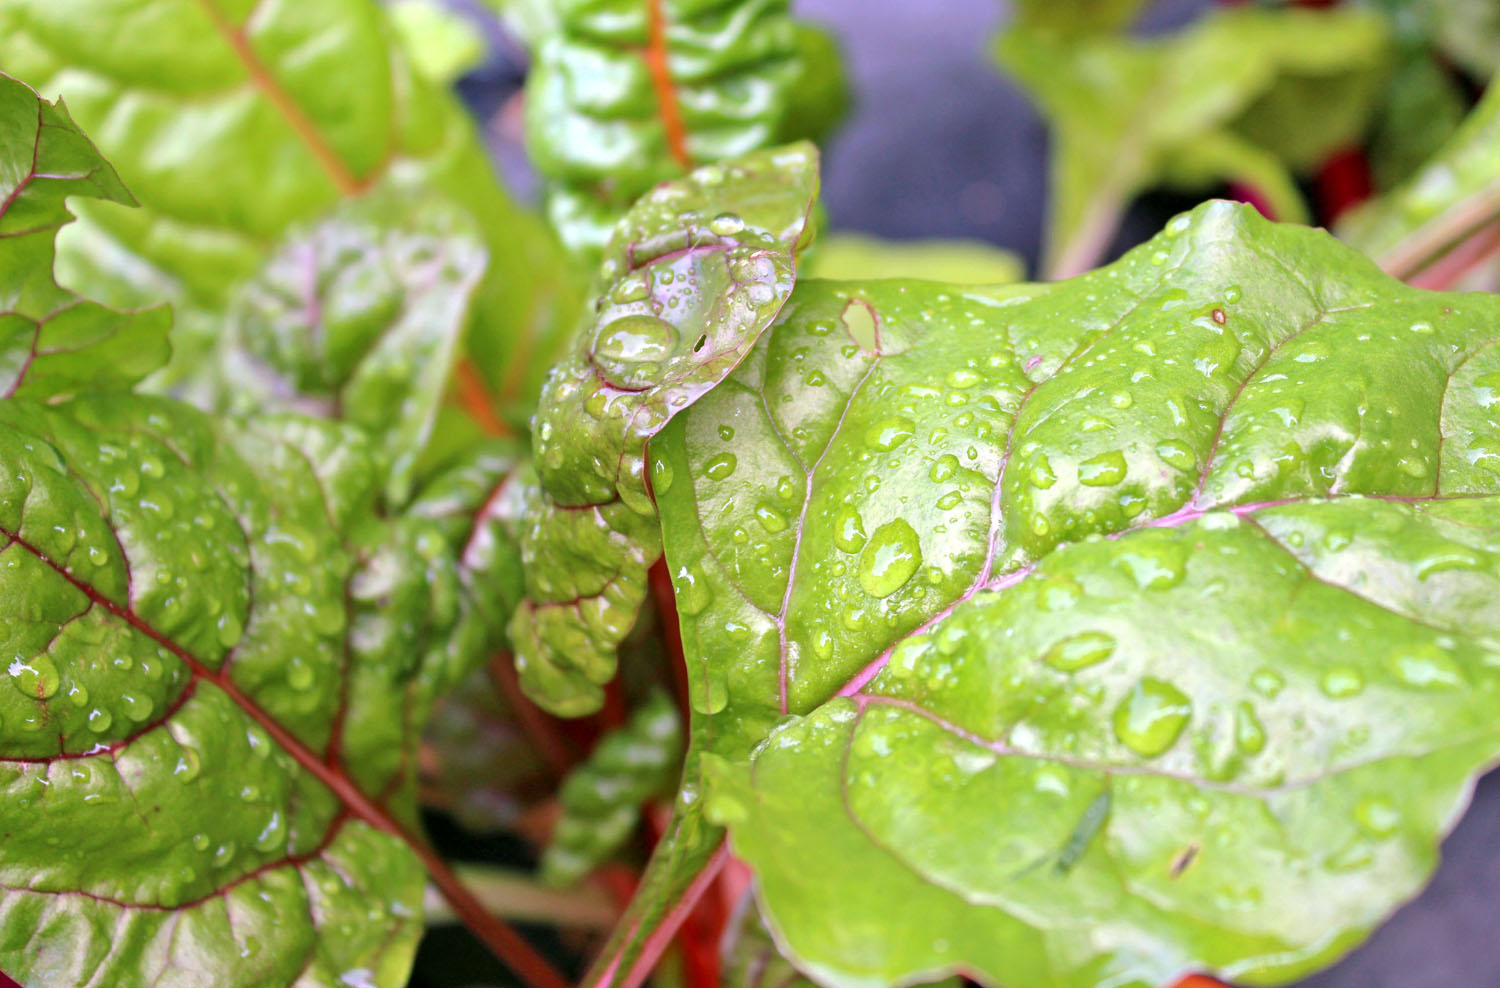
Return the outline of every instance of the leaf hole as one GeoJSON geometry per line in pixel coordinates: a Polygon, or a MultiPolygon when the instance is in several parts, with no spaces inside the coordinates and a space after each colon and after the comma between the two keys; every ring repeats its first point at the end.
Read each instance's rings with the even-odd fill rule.
{"type": "Polygon", "coordinates": [[[707,334],[702,334],[692,347],[692,351],[696,353],[700,352],[706,344],[707,340],[707,334]]]}

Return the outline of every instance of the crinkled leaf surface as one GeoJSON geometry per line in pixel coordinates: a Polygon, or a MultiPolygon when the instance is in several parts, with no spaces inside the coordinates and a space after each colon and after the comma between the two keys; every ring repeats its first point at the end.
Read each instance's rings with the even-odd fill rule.
{"type": "Polygon", "coordinates": [[[1359,207],[1339,228],[1340,236],[1399,277],[1410,277],[1461,241],[1492,224],[1500,213],[1500,113],[1500,87],[1492,84],[1476,107],[1436,154],[1405,183],[1383,196],[1359,207]]]}
{"type": "Polygon", "coordinates": [[[348,429],[308,421],[265,419],[254,425],[218,424],[180,404],[122,394],[76,400],[51,409],[17,398],[0,404],[5,485],[0,502],[0,595],[5,601],[9,685],[0,696],[1,829],[7,834],[0,870],[0,967],[26,984],[205,984],[327,984],[360,969],[376,984],[401,985],[420,929],[421,867],[385,817],[358,815],[331,783],[410,820],[412,747],[432,693],[465,668],[445,630],[454,619],[455,577],[431,538],[404,527],[388,534],[371,513],[379,476],[369,447],[348,429]]]}
{"type": "Polygon", "coordinates": [[[24,84],[0,74],[0,396],[23,395],[39,399],[69,392],[84,382],[129,387],[166,360],[170,312],[161,308],[137,312],[116,312],[80,298],[57,286],[53,278],[54,237],[71,218],[64,201],[72,195],[128,204],[133,201],[116,174],[71,119],[64,104],[42,101],[24,84]]]}
{"type": "Polygon", "coordinates": [[[812,136],[791,128],[800,119],[821,127],[826,115],[808,112],[797,91],[802,45],[785,0],[761,0],[728,6],[717,0],[562,0],[548,31],[532,39],[534,61],[527,87],[528,148],[537,168],[549,181],[548,214],[566,242],[588,254],[605,247],[615,223],[633,201],[657,183],[678,176],[695,165],[740,156],[779,142],[812,136]]]}
{"type": "Polygon", "coordinates": [[[913,282],[805,282],[736,373],[652,441],[653,475],[697,708],[684,792],[731,828],[735,852],[752,865],[777,942],[822,984],[854,986],[903,982],[960,970],[1004,986],[1159,985],[1196,968],[1257,982],[1286,981],[1334,958],[1422,885],[1476,775],[1500,755],[1500,300],[1410,290],[1322,232],[1268,223],[1247,207],[1210,202],[1108,268],[1058,285],[976,290],[913,282]]]}
{"type": "Polygon", "coordinates": [[[1300,219],[1306,213],[1288,167],[1304,167],[1359,135],[1378,87],[1387,38],[1381,18],[1368,12],[1245,7],[1213,12],[1172,37],[1145,40],[1105,33],[1073,37],[1035,15],[1016,20],[999,39],[997,51],[1002,64],[1036,99],[1052,130],[1051,201],[1045,270],[1057,276],[1080,274],[1107,245],[1124,208],[1139,191],[1162,180],[1198,188],[1224,179],[1242,180],[1264,194],[1281,219],[1300,219]],[[1276,122],[1259,130],[1258,114],[1276,122]]]}
{"type": "Polygon", "coordinates": [[[561,816],[540,864],[542,879],[550,884],[568,885],[581,879],[623,847],[639,823],[643,803],[665,791],[670,792],[681,770],[682,732],[680,714],[667,694],[657,692],[635,710],[627,724],[605,736],[586,761],[571,773],[560,790],[561,816]]]}
{"type": "MultiPolygon", "coordinates": [[[[351,426],[280,416],[221,421],[177,402],[114,390],[131,376],[114,365],[114,343],[78,337],[71,367],[82,395],[64,401],[53,376],[34,388],[31,375],[49,366],[39,355],[0,401],[0,645],[8,656],[0,700],[0,968],[25,984],[134,986],[403,984],[420,929],[423,852],[414,845],[413,749],[434,693],[461,676],[481,653],[466,624],[457,563],[439,522],[419,517],[385,520],[375,513],[383,473],[370,443],[351,426]]],[[[0,208],[3,223],[17,202],[56,225],[66,217],[27,199],[76,174],[108,172],[63,113],[8,78],[0,78],[0,100],[13,109],[25,95],[43,128],[7,120],[0,171],[18,179],[0,208]]],[[[38,285],[52,252],[35,248],[7,258],[10,283],[38,285]]]]}
{"type": "Polygon", "coordinates": [[[806,144],[756,153],[729,164],[705,166],[681,180],[665,183],[643,198],[622,221],[600,267],[604,292],[579,330],[572,357],[551,371],[536,418],[535,451],[540,484],[532,485],[522,537],[528,596],[510,627],[522,685],[537,701],[557,713],[574,716],[596,709],[616,666],[615,647],[630,629],[646,592],[646,569],[659,555],[659,535],[644,466],[644,444],[676,414],[728,376],[791,295],[797,248],[806,232],[817,189],[817,152],[806,144]]]}
{"type": "Polygon", "coordinates": [[[410,495],[416,466],[430,436],[468,321],[470,305],[485,268],[486,254],[469,215],[439,200],[383,196],[353,201],[311,229],[295,233],[240,294],[219,344],[220,375],[213,393],[217,405],[238,414],[293,410],[351,422],[372,436],[384,454],[390,474],[385,494],[392,505],[403,505],[410,495]]]}
{"type": "Polygon", "coordinates": [[[494,390],[507,401],[534,395],[544,372],[575,313],[576,287],[555,243],[540,221],[512,204],[498,184],[470,121],[458,103],[414,70],[382,5],[368,0],[313,0],[257,6],[210,0],[63,0],[18,0],[0,7],[0,62],[46,94],[65,93],[75,117],[93,136],[143,205],[139,210],[92,204],[62,241],[60,271],[64,284],[115,306],[173,299],[178,308],[177,364],[183,373],[196,367],[234,290],[257,271],[290,228],[315,220],[338,202],[382,185],[421,186],[445,195],[475,214],[493,261],[477,302],[478,320],[469,344],[494,390]]]}

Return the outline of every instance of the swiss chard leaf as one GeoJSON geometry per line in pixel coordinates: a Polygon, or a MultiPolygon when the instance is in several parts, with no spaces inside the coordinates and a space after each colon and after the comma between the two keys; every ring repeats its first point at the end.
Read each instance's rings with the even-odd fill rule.
{"type": "Polygon", "coordinates": [[[53,280],[54,237],[71,218],[64,201],[71,196],[91,197],[126,204],[134,202],[112,168],[74,124],[64,104],[41,101],[26,85],[0,74],[0,395],[45,398],[70,392],[83,382],[128,387],[166,362],[170,314],[164,307],[137,312],[117,312],[75,296],[53,280]]]}
{"type": "MultiPolygon", "coordinates": [[[[268,414],[251,421],[214,418],[183,404],[120,389],[164,353],[165,314],[144,314],[149,333],[94,305],[124,330],[96,339],[75,331],[67,358],[39,351],[0,401],[0,642],[10,658],[0,695],[0,969],[28,984],[192,985],[403,984],[420,930],[424,867],[451,876],[415,836],[414,750],[433,696],[474,666],[495,627],[466,608],[451,526],[424,516],[386,518],[376,513],[385,473],[371,443],[353,426],[268,414]],[[117,360],[126,336],[142,351],[117,360]]],[[[0,77],[0,105],[10,111],[30,99],[30,114],[1,119],[0,170],[13,184],[0,205],[0,225],[26,214],[49,236],[65,216],[53,192],[98,189],[129,199],[65,114],[8,77],[0,77]]],[[[26,225],[16,224],[2,277],[11,285],[40,286],[52,259],[26,225]]],[[[83,305],[63,301],[40,338],[83,305]]]]}
{"type": "Polygon", "coordinates": [[[591,255],[605,246],[616,221],[637,198],[658,183],[678,176],[698,164],[739,156],[764,147],[827,132],[829,117],[843,110],[839,90],[827,91],[829,75],[838,65],[815,35],[801,34],[789,15],[787,0],[762,0],[728,9],[723,4],[696,0],[608,0],[604,3],[562,2],[546,32],[532,38],[534,62],[527,88],[528,147],[534,163],[549,181],[547,214],[568,244],[591,255]],[[818,87],[798,87],[805,61],[823,71],[818,87]]]}
{"type": "Polygon", "coordinates": [[[559,247],[539,219],[517,208],[500,189],[471,123],[457,102],[414,70],[382,5],[368,0],[307,0],[294,4],[234,9],[218,0],[161,0],[144,7],[86,0],[74,3],[22,0],[0,7],[0,61],[45,93],[66,89],[70,106],[141,200],[141,210],[91,204],[61,242],[60,275],[66,285],[113,305],[137,305],[167,298],[178,304],[174,377],[199,368],[231,297],[293,227],[315,221],[338,202],[383,186],[418,187],[446,196],[474,214],[493,262],[478,295],[470,348],[502,405],[527,407],[574,314],[578,291],[559,247]]]}
{"type": "Polygon", "coordinates": [[[1256,981],[1288,980],[1334,958],[1419,887],[1476,774],[1500,756],[1500,300],[1410,290],[1322,232],[1268,223],[1247,207],[1207,203],[1113,266],[1065,283],[978,290],[914,282],[804,282],[738,370],[652,441],[653,481],[682,623],[695,709],[686,799],[730,826],[735,851],[753,867],[777,942],[822,984],[897,983],[962,970],[1003,985],[1157,985],[1199,968],[1256,981]]]}
{"type": "Polygon", "coordinates": [[[528,595],[510,627],[522,684],[539,703],[567,716],[588,713],[602,702],[601,686],[615,675],[615,647],[630,629],[646,592],[646,570],[660,553],[655,511],[645,473],[645,443],[676,414],[722,381],[750,349],[791,293],[796,257],[816,195],[816,154],[809,144],[753,154],[731,164],[706,166],[682,180],[664,184],[642,199],[622,221],[600,268],[605,289],[576,339],[574,355],[551,371],[536,418],[535,453],[540,483],[531,490],[522,539],[528,595]]]}
{"type": "Polygon", "coordinates": [[[294,234],[240,294],[218,348],[221,374],[213,395],[221,408],[239,414],[292,411],[338,418],[363,428],[384,452],[389,472],[386,495],[392,505],[403,505],[410,496],[416,467],[430,436],[459,351],[473,296],[485,270],[486,255],[469,215],[441,201],[382,197],[351,201],[311,229],[294,234]]]}
{"type": "Polygon", "coordinates": [[[1142,190],[1161,181],[1198,188],[1225,179],[1244,181],[1265,196],[1280,219],[1297,220],[1307,215],[1290,170],[1305,168],[1359,134],[1380,84],[1387,38],[1381,18],[1367,12],[1244,7],[1213,12],[1179,34],[1163,39],[1136,39],[1119,34],[1059,32],[1045,8],[1032,5],[998,40],[999,61],[1036,99],[1052,130],[1051,203],[1045,269],[1050,276],[1074,275],[1088,268],[1108,244],[1125,206],[1142,190]]]}
{"type": "Polygon", "coordinates": [[[603,737],[588,759],[571,773],[560,790],[561,817],[540,864],[542,880],[558,886],[577,882],[623,847],[639,823],[641,807],[651,798],[671,790],[677,781],[682,755],[682,733],[679,713],[669,697],[658,691],[633,713],[629,723],[603,737]]]}

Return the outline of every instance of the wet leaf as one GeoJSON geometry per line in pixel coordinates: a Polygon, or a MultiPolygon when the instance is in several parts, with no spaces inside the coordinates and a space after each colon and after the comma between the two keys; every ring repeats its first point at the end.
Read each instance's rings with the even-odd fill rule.
{"type": "Polygon", "coordinates": [[[593,258],[608,243],[613,226],[634,200],[660,182],[683,175],[694,166],[739,156],[779,143],[824,135],[844,104],[835,54],[822,36],[790,19],[786,0],[761,0],[726,13],[724,6],[692,0],[610,0],[604,3],[559,3],[553,19],[524,16],[534,60],[527,86],[528,149],[539,171],[548,179],[548,216],[567,244],[593,258]],[[818,87],[801,85],[805,71],[821,70],[818,87]]]}
{"type": "Polygon", "coordinates": [[[1422,886],[1475,777],[1500,755],[1500,300],[1411,290],[1320,231],[1266,222],[1248,207],[1209,202],[1112,266],[1064,283],[977,289],[917,282],[804,282],[735,373],[652,440],[652,461],[679,481],[657,495],[687,653],[695,715],[681,815],[729,827],[735,853],[753,866],[770,927],[798,967],[825,985],[896,983],[961,971],[1007,986],[1161,985],[1195,969],[1256,983],[1289,981],[1334,960],[1422,886]]]}
{"type": "Polygon", "coordinates": [[[80,219],[61,240],[59,273],[64,285],[118,307],[172,300],[177,312],[171,382],[201,370],[231,297],[293,228],[314,222],[338,203],[387,186],[436,192],[473,214],[492,262],[478,293],[469,347],[504,411],[522,419],[574,315],[579,289],[561,251],[541,222],[512,203],[498,183],[471,122],[457,101],[414,70],[383,5],[365,0],[301,0],[297,3],[232,9],[218,0],[158,0],[146,6],[91,0],[19,0],[0,9],[0,63],[50,97],[64,92],[78,121],[92,134],[141,203],[140,210],[99,202],[80,207],[80,219]]]}

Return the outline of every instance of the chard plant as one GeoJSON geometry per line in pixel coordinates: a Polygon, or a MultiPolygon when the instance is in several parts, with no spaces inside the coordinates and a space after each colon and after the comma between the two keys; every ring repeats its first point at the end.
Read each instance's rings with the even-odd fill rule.
{"type": "Polygon", "coordinates": [[[1161,988],[1203,980],[1285,985],[1336,962],[1425,886],[1479,776],[1500,760],[1500,297],[1483,290],[1495,267],[1500,92],[1383,160],[1381,192],[1325,231],[1212,198],[1108,264],[1103,252],[1126,205],[1143,188],[1225,180],[1282,218],[1311,217],[1298,183],[1342,143],[1401,118],[1393,81],[1421,74],[1449,97],[1482,55],[1436,11],[1420,30],[1382,10],[1227,10],[1165,40],[1129,36],[1141,2],[1021,4],[997,45],[1001,60],[1039,99],[1057,136],[1048,268],[1064,280],[1019,282],[1014,259],[971,248],[899,247],[820,233],[819,147],[849,100],[831,39],[775,1],[622,0],[502,5],[532,55],[524,128],[545,196],[540,214],[509,199],[447,85],[477,50],[465,23],[436,6],[328,0],[240,9],[209,0],[0,0],[0,644],[0,974],[21,986],[380,986],[430,983],[416,952],[427,927],[460,924],[528,987],[957,985],[1021,988],[1161,988]],[[454,824],[525,845],[502,860],[450,860],[454,824]],[[1203,85],[1195,69],[1227,53],[1239,69],[1203,85]],[[1310,119],[1308,93],[1338,112],[1310,119]]]}

